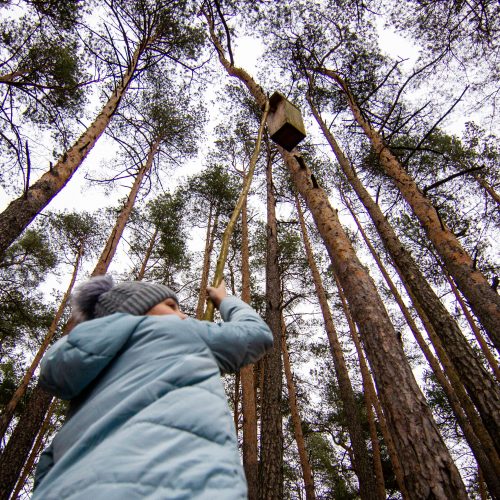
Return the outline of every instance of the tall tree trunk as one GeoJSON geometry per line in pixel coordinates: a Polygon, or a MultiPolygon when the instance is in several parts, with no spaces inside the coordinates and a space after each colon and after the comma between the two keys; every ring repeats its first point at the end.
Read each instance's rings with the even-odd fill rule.
{"type": "Polygon", "coordinates": [[[288,392],[289,404],[293,426],[295,439],[297,445],[304,483],[307,500],[315,500],[315,490],[312,472],[306,447],[302,429],[302,421],[298,409],[297,398],[286,340],[286,326],[283,314],[281,318],[282,326],[282,347],[283,363],[288,392]]]}
{"type": "MultiPolygon", "coordinates": [[[[412,498],[466,499],[466,492],[459,474],[439,433],[431,413],[417,384],[383,304],[370,277],[358,259],[347,236],[343,230],[325,192],[311,178],[311,174],[302,158],[288,153],[279,148],[298,190],[306,201],[326,246],[345,292],[354,318],[359,327],[373,370],[378,389],[403,467],[407,489],[412,492],[412,498]]],[[[220,61],[228,73],[244,83],[261,108],[267,104],[267,98],[263,90],[247,72],[236,67],[227,60],[221,45],[215,33],[213,19],[204,10],[209,26],[210,36],[217,50],[220,61]]],[[[280,346],[279,339],[275,339],[275,345],[280,346]]]]}
{"type": "Polygon", "coordinates": [[[215,237],[218,226],[218,210],[216,213],[214,218],[213,227],[212,226],[212,220],[214,207],[210,205],[208,218],[203,261],[202,275],[200,285],[200,290],[198,295],[198,299],[195,316],[197,320],[202,320],[206,298],[206,291],[209,280],[209,276],[211,256],[214,247],[215,237]]]}
{"type": "MultiPolygon", "coordinates": [[[[347,301],[344,293],[336,275],[334,276],[345,317],[347,320],[351,337],[355,346],[360,366],[365,394],[365,399],[375,408],[384,440],[388,450],[394,472],[403,500],[411,498],[405,487],[403,471],[392,437],[387,427],[386,420],[379,402],[367,364],[364,355],[356,328],[348,307],[347,301]]],[[[374,453],[374,462],[375,460],[375,451],[374,453]]]]}
{"type": "Polygon", "coordinates": [[[445,272],[445,276],[464,314],[477,341],[497,380],[500,381],[500,371],[499,364],[490,350],[480,330],[456,286],[452,278],[445,272]]]}
{"type": "Polygon", "coordinates": [[[83,243],[79,249],[73,266],[73,270],[70,282],[52,322],[44,339],[30,366],[21,380],[20,384],[7,404],[4,408],[0,421],[0,441],[4,437],[12,418],[18,403],[25,394],[35,371],[42,357],[52,341],[59,323],[70,298],[70,295],[76,280],[83,252],[83,243]]]}
{"type": "Polygon", "coordinates": [[[496,203],[499,207],[500,205],[500,196],[487,181],[478,175],[477,174],[473,174],[473,176],[476,180],[485,190],[492,198],[496,203]]]}
{"type": "MultiPolygon", "coordinates": [[[[466,416],[461,404],[467,408],[470,404],[460,382],[452,386],[441,369],[439,363],[430,350],[417,327],[409,311],[405,305],[396,287],[392,281],[379,256],[370,242],[352,209],[346,200],[346,204],[352,215],[368,248],[381,272],[417,342],[422,350],[438,381],[444,390],[453,412],[478,463],[485,471],[490,491],[500,498],[500,463],[496,455],[492,453],[492,461],[487,455],[475,431],[475,427],[481,426],[473,409],[466,416]],[[461,397],[457,396],[456,389],[461,397]],[[476,423],[474,428],[471,422],[476,423]]],[[[442,351],[442,345],[439,341],[438,352],[442,351]]],[[[491,449],[492,443],[488,443],[487,448],[491,449]]]]}
{"type": "Polygon", "coordinates": [[[235,382],[233,403],[234,409],[233,417],[237,439],[238,439],[239,427],[239,417],[240,389],[240,374],[238,371],[235,375],[235,382]]]}
{"type": "Polygon", "coordinates": [[[348,104],[356,121],[364,131],[379,159],[381,165],[387,175],[392,178],[396,186],[406,200],[442,259],[447,269],[470,304],[474,312],[488,333],[496,348],[500,350],[500,297],[491,287],[484,275],[476,269],[472,259],[463,248],[457,238],[445,225],[436,209],[431,202],[422,192],[394,155],[386,145],[382,137],[364,116],[355,99],[347,85],[334,71],[322,69],[321,73],[333,79],[346,96],[348,104]]]}
{"type": "Polygon", "coordinates": [[[334,268],[349,303],[349,308],[358,327],[371,365],[388,424],[395,442],[404,472],[406,486],[413,498],[466,498],[465,489],[458,472],[440,435],[431,413],[415,380],[393,326],[372,280],[358,259],[347,236],[341,226],[336,211],[332,208],[325,192],[318,185],[301,156],[282,152],[294,182],[312,214],[329,253],[334,268]]]}
{"type": "Polygon", "coordinates": [[[373,462],[371,461],[363,434],[361,419],[350,380],[341,345],[339,341],[320,274],[315,262],[302,211],[297,195],[295,199],[298,217],[308,264],[312,275],[313,281],[323,317],[340,393],[346,417],[353,453],[353,467],[359,481],[361,499],[368,499],[385,498],[385,492],[381,495],[377,490],[375,482],[373,462]]]}
{"type": "MultiPolygon", "coordinates": [[[[254,375],[254,365],[247,365],[240,370],[241,384],[242,388],[243,442],[242,446],[243,462],[248,488],[248,500],[257,500],[258,496],[258,457],[257,434],[257,420],[254,375]]],[[[249,304],[251,299],[250,286],[249,249],[248,224],[247,202],[246,199],[242,207],[241,220],[241,257],[242,291],[241,296],[242,300],[249,304]]]]}
{"type": "Polygon", "coordinates": [[[20,492],[24,486],[28,477],[32,472],[37,458],[42,450],[45,442],[45,438],[50,426],[51,419],[55,408],[58,402],[54,399],[50,405],[31,451],[11,497],[12,500],[17,499],[20,492]]]}
{"type": "Polygon", "coordinates": [[[143,258],[140,269],[136,276],[136,281],[142,281],[144,277],[147,267],[150,258],[155,245],[156,245],[156,240],[158,233],[158,227],[155,227],[153,234],[151,237],[150,242],[143,258]]]}
{"type": "Polygon", "coordinates": [[[49,407],[52,400],[52,396],[44,391],[37,385],[33,390],[22,414],[11,436],[0,457],[0,500],[8,500],[16,484],[31,450],[36,437],[42,425],[49,407]]]}
{"type": "Polygon", "coordinates": [[[309,100],[313,114],[332,148],[342,170],[372,219],[382,240],[384,245],[395,264],[404,277],[404,282],[408,284],[433,326],[458,373],[471,398],[476,406],[486,427],[495,441],[500,442],[499,432],[500,408],[500,397],[495,381],[485,368],[463,335],[458,326],[437,296],[419,269],[412,256],[403,246],[379,207],[373,200],[356,175],[349,161],[343,153],[333,135],[329,130],[311,101],[309,100]]]}
{"type": "Polygon", "coordinates": [[[6,249],[14,242],[32,221],[49,203],[52,199],[66,184],[84,160],[110,122],[131,82],[136,70],[139,59],[146,47],[140,44],[136,49],[132,56],[127,70],[100,113],[89,127],[70,148],[65,152],[60,160],[52,167],[21,196],[13,201],[9,205],[0,215],[0,261],[4,258],[6,249]]]}
{"type": "Polygon", "coordinates": [[[264,500],[283,500],[283,436],[281,406],[282,398],[281,324],[281,310],[282,302],[278,260],[277,223],[275,209],[276,203],[272,178],[272,158],[267,144],[267,224],[266,228],[267,236],[266,259],[266,322],[273,333],[274,348],[263,357],[264,374],[263,389],[261,403],[261,456],[259,472],[259,499],[264,500]]]}
{"type": "Polygon", "coordinates": [[[154,157],[159,148],[160,140],[158,139],[154,141],[149,150],[145,164],[138,171],[127,199],[115,223],[115,225],[107,241],[103,251],[93,271],[92,276],[98,276],[106,273],[113,258],[116,252],[117,247],[129,218],[131,213],[144,178],[151,170],[153,163],[154,157]]]}

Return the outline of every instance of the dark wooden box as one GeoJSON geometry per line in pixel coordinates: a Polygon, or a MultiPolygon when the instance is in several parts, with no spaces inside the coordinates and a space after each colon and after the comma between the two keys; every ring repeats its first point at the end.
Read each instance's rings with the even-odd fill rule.
{"type": "Polygon", "coordinates": [[[306,134],[300,110],[283,96],[283,95],[276,91],[270,98],[270,110],[267,121],[269,132],[273,141],[288,151],[290,151],[306,137],[306,134]]]}

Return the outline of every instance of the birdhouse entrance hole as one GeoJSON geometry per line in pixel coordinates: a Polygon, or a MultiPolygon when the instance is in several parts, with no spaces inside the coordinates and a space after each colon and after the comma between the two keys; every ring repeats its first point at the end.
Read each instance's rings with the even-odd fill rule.
{"type": "Polygon", "coordinates": [[[271,137],[271,139],[286,150],[290,151],[306,137],[306,134],[301,113],[301,110],[289,101],[279,92],[275,92],[270,99],[270,110],[267,121],[268,127],[271,137]]]}

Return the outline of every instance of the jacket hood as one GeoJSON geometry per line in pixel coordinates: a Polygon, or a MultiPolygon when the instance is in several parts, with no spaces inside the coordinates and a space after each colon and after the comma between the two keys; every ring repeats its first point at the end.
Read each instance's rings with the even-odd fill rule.
{"type": "Polygon", "coordinates": [[[49,350],[43,359],[41,365],[40,385],[43,389],[57,397],[68,400],[75,398],[102,372],[124,346],[140,323],[145,320],[146,316],[134,316],[122,313],[117,313],[106,317],[84,322],[78,325],[65,337],[56,342],[49,350]]]}

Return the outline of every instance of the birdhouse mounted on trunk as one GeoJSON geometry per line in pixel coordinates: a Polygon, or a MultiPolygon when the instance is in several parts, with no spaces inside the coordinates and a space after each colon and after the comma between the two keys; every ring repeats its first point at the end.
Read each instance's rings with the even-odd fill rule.
{"type": "Polygon", "coordinates": [[[267,121],[269,132],[273,141],[288,151],[290,151],[306,137],[305,129],[302,118],[301,111],[281,94],[276,92],[270,97],[270,109],[267,121]]]}

